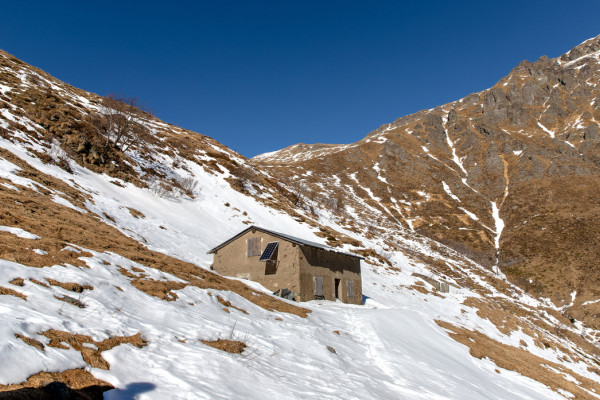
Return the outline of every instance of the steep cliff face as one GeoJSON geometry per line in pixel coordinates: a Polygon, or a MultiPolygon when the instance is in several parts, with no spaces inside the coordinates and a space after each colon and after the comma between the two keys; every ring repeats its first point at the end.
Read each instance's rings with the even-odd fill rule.
{"type": "Polygon", "coordinates": [[[523,61],[493,87],[451,103],[401,118],[370,133],[364,140],[348,145],[296,145],[280,151],[258,156],[252,161],[283,181],[287,180],[327,206],[333,198],[339,221],[349,227],[355,225],[376,232],[382,227],[420,234],[445,244],[492,269],[498,269],[512,281],[536,296],[551,298],[557,305],[568,305],[570,314],[597,327],[595,304],[582,305],[599,297],[600,271],[597,266],[600,213],[600,137],[598,125],[600,121],[600,36],[583,43],[557,59],[542,57],[535,62],[523,61]]]}

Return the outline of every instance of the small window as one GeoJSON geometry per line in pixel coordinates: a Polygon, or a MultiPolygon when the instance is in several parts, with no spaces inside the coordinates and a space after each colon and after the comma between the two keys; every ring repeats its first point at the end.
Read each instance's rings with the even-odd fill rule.
{"type": "Polygon", "coordinates": [[[353,284],[354,282],[350,280],[348,282],[347,280],[348,292],[348,298],[353,298],[354,292],[353,284]]]}
{"type": "Polygon", "coordinates": [[[269,243],[268,243],[259,260],[260,261],[266,261],[277,260],[278,254],[278,246],[279,242],[271,242],[269,243]]]}
{"type": "Polygon", "coordinates": [[[259,238],[248,238],[247,241],[248,249],[247,253],[248,257],[259,256],[261,255],[261,239],[259,238]]]}
{"type": "Polygon", "coordinates": [[[321,277],[314,277],[314,296],[322,298],[323,296],[323,278],[321,277]]]}

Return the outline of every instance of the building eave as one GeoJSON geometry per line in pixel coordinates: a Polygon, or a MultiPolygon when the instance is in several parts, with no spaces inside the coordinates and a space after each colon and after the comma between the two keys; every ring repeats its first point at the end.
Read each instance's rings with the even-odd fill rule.
{"type": "Polygon", "coordinates": [[[298,245],[307,246],[348,256],[358,258],[362,260],[365,258],[359,255],[338,250],[334,248],[321,244],[298,238],[274,231],[256,226],[252,225],[207,252],[207,254],[213,254],[230,243],[242,236],[249,231],[253,230],[257,230],[296,244],[298,245]]]}

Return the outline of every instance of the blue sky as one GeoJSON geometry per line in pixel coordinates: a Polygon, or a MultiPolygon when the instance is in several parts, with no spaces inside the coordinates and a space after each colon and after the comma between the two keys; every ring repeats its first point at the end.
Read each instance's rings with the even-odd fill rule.
{"type": "Polygon", "coordinates": [[[383,124],[416,111],[449,102],[490,87],[523,59],[533,61],[543,55],[555,58],[586,39],[600,34],[600,1],[531,1],[527,2],[445,1],[240,1],[217,0],[189,2],[130,2],[4,1],[0,5],[0,48],[74,86],[103,95],[113,92],[135,97],[164,121],[208,135],[248,157],[297,143],[347,143],[356,141],[383,124]]]}

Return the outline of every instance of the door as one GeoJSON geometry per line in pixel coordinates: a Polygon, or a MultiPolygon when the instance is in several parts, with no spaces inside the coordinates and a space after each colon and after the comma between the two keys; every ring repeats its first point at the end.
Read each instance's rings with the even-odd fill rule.
{"type": "Polygon", "coordinates": [[[339,289],[341,280],[339,279],[335,279],[334,283],[335,287],[335,299],[339,299],[339,289]]]}
{"type": "Polygon", "coordinates": [[[314,298],[317,299],[322,299],[324,298],[323,293],[323,278],[321,277],[314,277],[314,298]]]}

